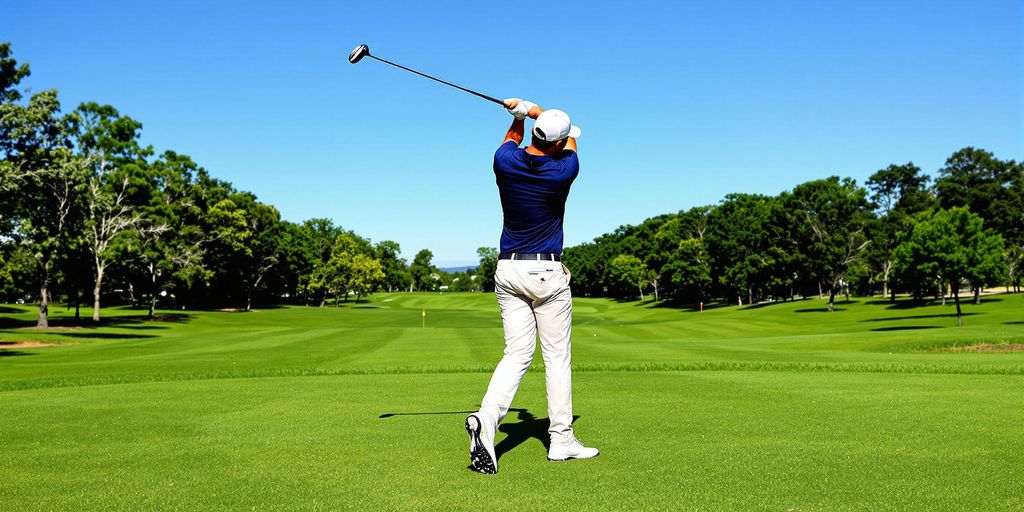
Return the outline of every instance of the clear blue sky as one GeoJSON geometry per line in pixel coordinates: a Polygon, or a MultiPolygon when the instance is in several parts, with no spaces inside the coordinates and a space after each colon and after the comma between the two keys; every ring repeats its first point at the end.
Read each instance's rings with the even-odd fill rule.
{"type": "Polygon", "coordinates": [[[715,1],[613,2],[96,2],[34,0],[8,3],[0,10],[0,41],[11,41],[17,59],[31,63],[33,90],[57,88],[68,111],[82,101],[106,102],[144,123],[143,142],[190,155],[212,173],[276,206],[288,221],[323,216],[374,241],[397,240],[408,258],[421,248],[430,248],[441,266],[475,262],[476,247],[497,245],[502,220],[490,160],[511,118],[491,103],[368,59],[351,66],[344,58],[357,43],[367,43],[375,54],[497,97],[517,96],[567,111],[585,132],[579,142],[582,171],[570,195],[566,216],[566,244],[573,245],[655,215],[715,203],[731,192],[775,194],[808,180],[834,175],[854,177],[861,184],[871,173],[890,164],[912,161],[933,174],[953,151],[972,144],[1005,159],[1022,160],[1022,10],[1020,1],[715,1]]]}

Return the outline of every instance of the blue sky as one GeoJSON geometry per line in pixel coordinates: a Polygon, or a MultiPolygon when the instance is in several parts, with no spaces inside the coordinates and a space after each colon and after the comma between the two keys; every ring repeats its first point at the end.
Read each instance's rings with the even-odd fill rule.
{"type": "Polygon", "coordinates": [[[355,45],[366,42],[374,54],[497,97],[525,97],[545,107],[566,110],[584,131],[580,144],[581,173],[570,195],[566,216],[566,245],[573,245],[652,216],[718,202],[730,192],[775,194],[808,180],[834,175],[854,177],[860,184],[877,169],[911,160],[933,174],[953,151],[968,145],[987,149],[1004,159],[1024,160],[1022,128],[1022,10],[1020,1],[727,1],[601,2],[85,2],[33,0],[6,4],[0,22],[0,40],[12,42],[16,59],[31,63],[30,87],[37,91],[57,87],[67,111],[83,101],[107,103],[142,122],[144,143],[189,154],[213,174],[277,207],[288,221],[324,216],[375,241],[395,239],[408,257],[427,247],[441,266],[473,263],[477,246],[497,246],[502,218],[490,162],[511,118],[494,104],[368,59],[353,67],[344,58],[355,45]]]}

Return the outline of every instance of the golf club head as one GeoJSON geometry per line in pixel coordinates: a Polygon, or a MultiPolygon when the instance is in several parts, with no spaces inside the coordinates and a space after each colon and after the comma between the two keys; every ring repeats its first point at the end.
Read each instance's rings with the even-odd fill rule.
{"type": "Polygon", "coordinates": [[[348,59],[350,63],[354,64],[361,60],[364,56],[369,55],[369,49],[367,45],[361,44],[356,47],[349,55],[348,59]]]}

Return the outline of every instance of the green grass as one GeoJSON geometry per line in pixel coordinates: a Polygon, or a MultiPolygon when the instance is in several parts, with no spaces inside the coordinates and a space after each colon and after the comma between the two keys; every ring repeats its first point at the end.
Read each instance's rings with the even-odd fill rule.
{"type": "MultiPolygon", "coordinates": [[[[819,300],[699,312],[597,299],[576,299],[574,325],[574,401],[578,436],[603,450],[599,459],[556,464],[545,461],[546,410],[540,354],[499,434],[500,474],[486,477],[467,470],[464,412],[475,410],[503,346],[497,306],[490,294],[377,294],[371,302],[337,308],[281,307],[249,313],[160,312],[175,321],[145,322],[138,310],[108,309],[102,326],[47,332],[17,328],[34,323],[32,308],[0,305],[0,339],[75,343],[56,347],[0,349],[0,468],[0,510],[161,509],[335,510],[345,509],[832,510],[1024,510],[1024,353],[972,353],[940,351],[935,348],[982,343],[1024,343],[1024,295],[993,295],[980,305],[966,304],[965,326],[957,329],[953,305],[912,306],[859,298],[828,314],[819,300]]],[[[67,324],[65,311],[56,311],[54,324],[67,324]]]]}

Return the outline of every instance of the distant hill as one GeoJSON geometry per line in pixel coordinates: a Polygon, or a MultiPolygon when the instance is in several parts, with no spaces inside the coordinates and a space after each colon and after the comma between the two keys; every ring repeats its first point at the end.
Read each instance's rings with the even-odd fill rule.
{"type": "Polygon", "coordinates": [[[479,265],[471,265],[467,266],[449,267],[437,268],[441,271],[451,274],[458,272],[465,272],[471,269],[476,269],[479,265]]]}

